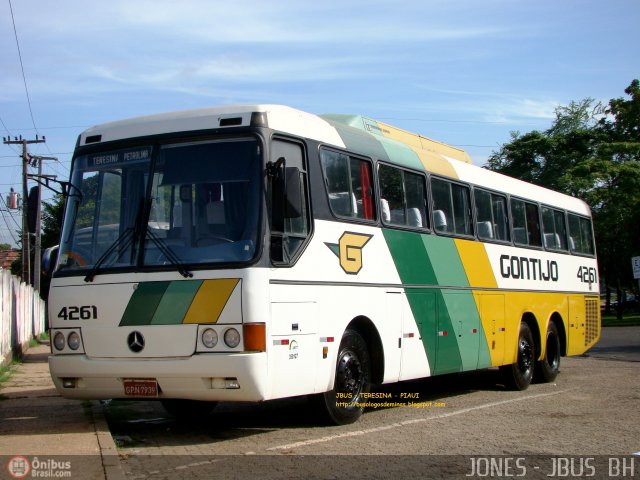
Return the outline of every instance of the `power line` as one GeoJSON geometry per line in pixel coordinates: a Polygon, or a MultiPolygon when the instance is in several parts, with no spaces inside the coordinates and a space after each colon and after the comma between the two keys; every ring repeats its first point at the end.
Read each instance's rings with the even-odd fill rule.
{"type": "Polygon", "coordinates": [[[35,122],[30,99],[22,57],[21,53],[15,21],[14,15],[12,7],[11,0],[8,0],[12,21],[14,33],[18,54],[23,80],[29,110],[32,123],[36,133],[39,133],[37,128],[35,122]]]}

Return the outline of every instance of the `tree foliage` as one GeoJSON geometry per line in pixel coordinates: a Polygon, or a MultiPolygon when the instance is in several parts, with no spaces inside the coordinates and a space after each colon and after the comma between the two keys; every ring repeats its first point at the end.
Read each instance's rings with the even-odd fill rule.
{"type": "Polygon", "coordinates": [[[511,132],[511,140],[490,156],[486,168],[583,199],[592,209],[597,246],[600,274],[606,285],[618,288],[635,288],[631,273],[630,257],[640,254],[640,83],[636,78],[625,90],[627,97],[611,99],[606,106],[589,98],[556,108],[554,121],[548,130],[525,133],[511,132]]]}
{"type": "Polygon", "coordinates": [[[42,201],[42,235],[41,240],[42,250],[59,244],[64,210],[64,200],[62,195],[56,195],[51,202],[42,201]]]}

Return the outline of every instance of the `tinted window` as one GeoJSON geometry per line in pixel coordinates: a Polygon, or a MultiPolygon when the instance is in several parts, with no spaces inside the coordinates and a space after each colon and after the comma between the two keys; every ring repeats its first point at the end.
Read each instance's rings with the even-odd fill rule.
{"type": "Polygon", "coordinates": [[[353,157],[343,153],[326,150],[321,150],[321,158],[331,209],[336,216],[355,219],[370,220],[375,220],[375,211],[373,199],[372,170],[370,162],[365,160],[353,157]]]}
{"type": "Polygon", "coordinates": [[[538,212],[538,205],[520,200],[511,199],[511,209],[513,221],[513,238],[515,243],[522,245],[534,246],[541,247],[541,236],[538,212]]]}
{"type": "Polygon", "coordinates": [[[583,254],[592,255],[594,254],[594,244],[593,240],[591,220],[587,218],[576,216],[578,215],[568,214],[569,234],[569,246],[572,252],[583,254]]]}
{"type": "Polygon", "coordinates": [[[470,202],[469,188],[464,186],[436,178],[432,178],[431,183],[432,187],[434,218],[434,226],[435,230],[441,233],[447,233],[461,235],[473,235],[470,202]]]}
{"type": "Polygon", "coordinates": [[[544,244],[547,249],[558,250],[567,250],[566,229],[564,212],[546,207],[542,207],[542,220],[544,244]]]}
{"type": "Polygon", "coordinates": [[[476,230],[480,239],[487,240],[493,240],[510,241],[509,228],[506,204],[507,200],[504,196],[476,189],[475,192],[476,215],[477,221],[476,230]]]}
{"type": "Polygon", "coordinates": [[[380,206],[382,221],[386,224],[422,228],[427,228],[426,201],[426,193],[424,176],[382,164],[378,168],[380,188],[380,206]]]}

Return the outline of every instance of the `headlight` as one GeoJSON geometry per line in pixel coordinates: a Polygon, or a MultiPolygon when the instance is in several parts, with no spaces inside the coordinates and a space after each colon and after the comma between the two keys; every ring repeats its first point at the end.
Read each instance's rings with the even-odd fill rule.
{"type": "Polygon", "coordinates": [[[65,347],[65,340],[64,336],[62,332],[57,332],[54,337],[54,338],[53,342],[56,349],[62,351],[65,347]]]}
{"type": "Polygon", "coordinates": [[[234,328],[230,328],[225,331],[224,336],[224,341],[226,345],[230,348],[235,348],[239,345],[240,341],[240,335],[238,331],[234,328]]]}
{"type": "Polygon", "coordinates": [[[80,347],[80,343],[81,343],[79,334],[76,332],[71,332],[68,337],[67,342],[70,349],[75,351],[76,350],[80,347]]]}
{"type": "MultiPolygon", "coordinates": [[[[218,342],[218,335],[214,329],[208,328],[202,332],[201,338],[203,343],[207,348],[211,348],[215,347],[218,342]]],[[[226,342],[226,335],[225,340],[226,342]]]]}

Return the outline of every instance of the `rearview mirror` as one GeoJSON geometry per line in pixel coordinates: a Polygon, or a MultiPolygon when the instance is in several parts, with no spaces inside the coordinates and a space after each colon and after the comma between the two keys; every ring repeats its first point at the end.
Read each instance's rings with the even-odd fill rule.
{"type": "Polygon", "coordinates": [[[303,204],[300,171],[297,167],[285,167],[285,210],[284,214],[285,218],[299,218],[303,212],[303,204]]]}
{"type": "Polygon", "coordinates": [[[47,276],[51,276],[56,266],[57,262],[59,247],[57,244],[56,246],[48,248],[45,250],[42,256],[42,273],[47,276]]]}

